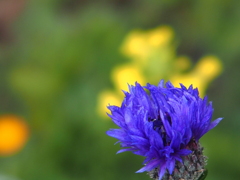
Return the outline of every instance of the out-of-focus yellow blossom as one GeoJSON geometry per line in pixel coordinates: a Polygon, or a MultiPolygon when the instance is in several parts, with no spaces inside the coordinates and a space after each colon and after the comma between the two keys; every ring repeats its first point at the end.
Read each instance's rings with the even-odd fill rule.
{"type": "Polygon", "coordinates": [[[119,96],[119,94],[110,90],[106,90],[102,92],[101,92],[98,97],[98,103],[99,103],[97,108],[98,114],[103,115],[103,113],[105,117],[106,113],[107,111],[109,114],[109,109],[108,111],[107,106],[108,104],[113,105],[120,106],[121,104],[121,96],[119,96]]]}
{"type": "Polygon", "coordinates": [[[149,62],[149,58],[156,53],[158,53],[160,49],[165,47],[169,45],[173,39],[174,33],[171,27],[167,26],[160,26],[160,27],[144,32],[146,31],[136,30],[131,32],[126,38],[121,47],[121,52],[132,59],[132,60],[137,61],[138,64],[143,66],[147,63],[149,62]]]}
{"type": "Polygon", "coordinates": [[[147,35],[147,41],[149,45],[150,46],[158,48],[162,46],[168,45],[171,41],[173,39],[174,33],[172,28],[168,26],[163,26],[159,27],[150,31],[149,32],[147,35]]]}
{"type": "Polygon", "coordinates": [[[150,82],[157,83],[160,77],[167,78],[173,67],[172,63],[175,57],[175,48],[171,45],[174,38],[174,32],[172,28],[168,26],[161,26],[154,29],[146,31],[136,30],[131,32],[125,39],[120,49],[123,54],[127,56],[134,65],[139,68],[139,71],[144,72],[142,76],[146,76],[150,82]]]}
{"type": "Polygon", "coordinates": [[[19,117],[14,115],[4,115],[0,116],[0,156],[8,156],[13,154],[21,150],[24,146],[25,145],[29,135],[29,131],[27,125],[22,118],[19,117]]]}
{"type": "Polygon", "coordinates": [[[213,56],[206,56],[199,60],[199,61],[195,69],[196,73],[198,73],[201,78],[203,78],[208,81],[212,80],[219,75],[222,71],[222,65],[220,61],[217,57],[213,56]]]}
{"type": "Polygon", "coordinates": [[[114,82],[116,89],[121,90],[128,90],[128,84],[131,85],[135,84],[136,81],[142,84],[145,84],[146,82],[145,77],[144,77],[142,72],[141,71],[138,67],[131,64],[127,64],[129,65],[118,66],[113,69],[111,75],[113,83],[114,82]]]}
{"type": "Polygon", "coordinates": [[[179,86],[179,83],[181,83],[188,87],[189,86],[192,84],[193,86],[198,88],[201,96],[204,96],[204,94],[208,84],[222,72],[222,65],[220,61],[217,57],[213,56],[206,56],[199,60],[199,61],[196,65],[193,70],[186,74],[176,74],[171,77],[170,78],[171,82],[176,86],[179,86]]]}
{"type": "Polygon", "coordinates": [[[123,95],[120,90],[128,90],[127,84],[133,84],[137,81],[141,84],[145,84],[148,82],[157,84],[160,79],[170,80],[176,86],[178,86],[180,82],[186,86],[193,84],[194,87],[198,87],[201,96],[203,96],[209,83],[222,72],[222,66],[220,60],[214,56],[206,56],[199,60],[195,67],[192,67],[191,60],[185,56],[176,57],[176,48],[173,46],[174,36],[174,32],[172,28],[168,26],[161,26],[154,29],[146,31],[139,30],[135,30],[129,33],[125,39],[120,49],[123,54],[129,58],[130,62],[113,68],[111,74],[111,78],[115,88],[115,91],[109,90],[104,91],[99,95],[98,108],[98,113],[104,117],[106,117],[107,105],[109,103],[119,105],[123,95]]]}
{"type": "Polygon", "coordinates": [[[121,100],[123,96],[122,91],[123,90],[128,90],[128,84],[131,85],[135,84],[136,81],[142,84],[145,84],[146,82],[145,78],[139,68],[133,64],[128,64],[126,65],[118,66],[113,69],[111,74],[112,80],[117,90],[115,91],[109,90],[105,90],[99,94],[98,99],[98,105],[97,110],[99,115],[106,116],[106,112],[110,112],[109,111],[106,106],[110,103],[110,104],[115,105],[121,105],[121,100]]]}

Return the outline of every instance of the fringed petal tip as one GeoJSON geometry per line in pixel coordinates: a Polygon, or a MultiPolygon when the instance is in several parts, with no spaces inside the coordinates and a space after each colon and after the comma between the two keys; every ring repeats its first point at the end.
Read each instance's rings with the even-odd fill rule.
{"type": "Polygon", "coordinates": [[[166,169],[166,164],[164,164],[164,166],[163,164],[159,170],[158,174],[159,178],[158,180],[162,180],[163,175],[164,176],[166,169]]]}
{"type": "Polygon", "coordinates": [[[132,149],[122,149],[118,151],[117,151],[116,155],[117,154],[127,151],[130,151],[132,149]]]}
{"type": "Polygon", "coordinates": [[[221,118],[218,118],[212,122],[211,122],[210,126],[209,126],[207,131],[211,130],[212,129],[218,125],[219,123],[223,118],[224,117],[219,117],[221,118]]]}
{"type": "Polygon", "coordinates": [[[159,166],[160,162],[158,159],[154,159],[156,160],[152,160],[152,161],[148,163],[143,167],[137,171],[135,172],[137,173],[141,173],[145,171],[150,171],[158,166],[159,166]]]}

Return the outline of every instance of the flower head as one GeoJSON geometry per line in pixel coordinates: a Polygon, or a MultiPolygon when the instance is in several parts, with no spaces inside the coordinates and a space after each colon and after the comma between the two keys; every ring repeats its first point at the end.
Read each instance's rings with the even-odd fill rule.
{"type": "Polygon", "coordinates": [[[162,79],[158,86],[148,84],[144,87],[137,83],[133,86],[129,86],[129,92],[124,91],[125,97],[120,107],[116,106],[107,106],[111,112],[110,116],[115,124],[121,129],[111,129],[107,131],[107,135],[118,139],[121,144],[122,149],[117,153],[131,151],[135,154],[146,157],[143,163],[145,166],[136,172],[141,172],[148,171],[151,177],[159,180],[165,177],[185,178],[184,171],[188,171],[188,176],[201,176],[195,172],[203,169],[205,162],[205,158],[202,154],[202,149],[199,143],[199,139],[206,133],[213,128],[223,119],[219,118],[212,122],[211,121],[213,111],[212,104],[207,102],[207,97],[201,99],[197,88],[195,89],[191,86],[187,89],[182,83],[180,88],[174,87],[169,81],[165,85],[162,79]]]}
{"type": "Polygon", "coordinates": [[[14,154],[21,150],[26,144],[27,141],[29,137],[29,128],[25,121],[20,117],[13,114],[6,114],[0,116],[0,156],[9,156],[14,154]]]}

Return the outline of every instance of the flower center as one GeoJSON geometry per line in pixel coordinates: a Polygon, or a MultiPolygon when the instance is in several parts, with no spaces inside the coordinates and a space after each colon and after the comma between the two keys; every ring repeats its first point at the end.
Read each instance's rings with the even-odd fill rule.
{"type": "MultiPolygon", "coordinates": [[[[157,118],[150,118],[149,116],[148,121],[153,123],[153,129],[158,132],[161,136],[163,140],[165,146],[169,145],[170,143],[170,141],[168,137],[167,136],[165,128],[161,118],[159,114],[157,118]]],[[[171,123],[171,118],[168,113],[164,113],[165,117],[164,118],[168,120],[171,126],[172,121],[171,123]]]]}
{"type": "Polygon", "coordinates": [[[166,146],[166,148],[165,146],[163,150],[160,150],[162,154],[164,154],[167,159],[169,159],[173,156],[171,155],[174,154],[174,151],[170,146],[166,146]]]}

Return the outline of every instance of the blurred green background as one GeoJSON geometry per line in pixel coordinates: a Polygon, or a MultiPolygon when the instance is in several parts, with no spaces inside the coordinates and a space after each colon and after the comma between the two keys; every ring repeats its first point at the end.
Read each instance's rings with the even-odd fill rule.
{"type": "Polygon", "coordinates": [[[133,173],[141,168],[143,157],[139,157],[129,152],[115,155],[120,145],[112,145],[117,141],[105,135],[105,130],[115,127],[111,121],[98,115],[96,110],[97,106],[98,94],[106,88],[113,88],[113,83],[110,76],[112,68],[128,61],[127,57],[120,53],[119,49],[126,35],[134,29],[152,29],[161,25],[168,25],[174,29],[177,42],[176,54],[191,57],[193,65],[200,58],[206,54],[214,54],[222,61],[224,71],[208,87],[206,92],[215,107],[214,118],[225,117],[219,126],[204,136],[201,141],[205,148],[205,152],[209,159],[207,167],[209,171],[208,179],[214,180],[239,179],[240,175],[240,145],[239,141],[240,115],[240,85],[239,81],[240,53],[240,1],[234,0],[108,0],[2,0],[0,4],[0,114],[11,113],[24,117],[30,129],[30,137],[24,148],[14,155],[0,157],[0,180],[56,180],[140,180],[149,179],[146,173],[138,174],[133,173]]]}

